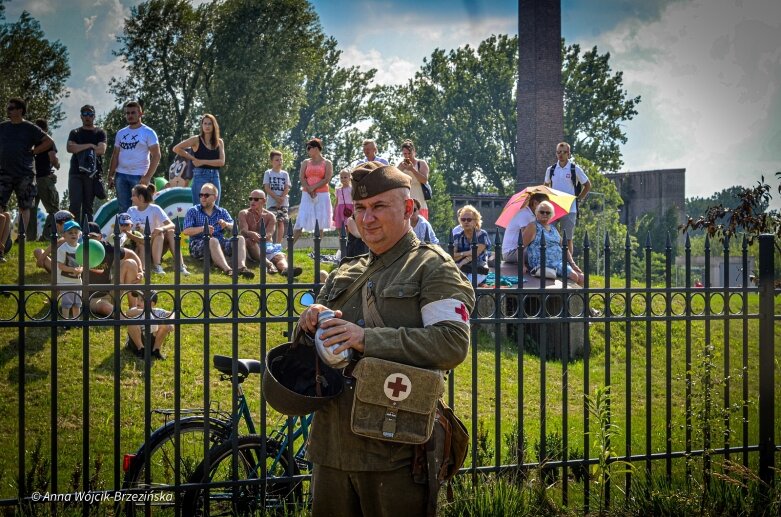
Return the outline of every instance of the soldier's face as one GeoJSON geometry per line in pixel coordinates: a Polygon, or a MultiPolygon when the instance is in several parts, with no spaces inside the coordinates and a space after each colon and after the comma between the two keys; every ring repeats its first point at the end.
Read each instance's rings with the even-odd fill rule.
{"type": "Polygon", "coordinates": [[[374,254],[381,254],[393,247],[410,229],[409,221],[414,205],[412,200],[403,195],[409,191],[405,189],[394,189],[363,200],[354,201],[355,209],[355,221],[363,240],[374,254]]]}

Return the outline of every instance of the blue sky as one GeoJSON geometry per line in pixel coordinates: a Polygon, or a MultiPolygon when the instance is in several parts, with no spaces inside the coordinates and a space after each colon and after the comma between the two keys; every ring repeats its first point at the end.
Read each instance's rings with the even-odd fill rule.
{"type": "MultiPolygon", "coordinates": [[[[734,184],[751,185],[763,174],[769,179],[781,166],[781,0],[594,1],[564,0],[562,4],[562,33],[566,40],[588,48],[597,45],[601,52],[610,51],[612,68],[624,71],[624,85],[631,95],[643,95],[638,116],[626,125],[629,142],[622,147],[626,170],[686,167],[686,196],[705,196],[734,184]]],[[[397,85],[410,78],[435,48],[451,49],[466,44],[475,45],[493,33],[517,33],[517,1],[315,0],[314,5],[326,34],[334,36],[343,52],[342,64],[378,68],[377,81],[397,85]]],[[[60,148],[64,148],[68,130],[79,125],[77,108],[86,102],[94,103],[100,112],[107,112],[115,100],[105,91],[110,77],[123,75],[120,61],[110,53],[116,46],[115,38],[136,0],[11,0],[7,5],[7,19],[14,20],[24,8],[38,18],[48,39],[58,39],[69,48],[72,76],[68,83],[70,95],[63,103],[69,118],[53,135],[60,148]]],[[[781,207],[781,198],[776,191],[773,207],[781,207]]]]}

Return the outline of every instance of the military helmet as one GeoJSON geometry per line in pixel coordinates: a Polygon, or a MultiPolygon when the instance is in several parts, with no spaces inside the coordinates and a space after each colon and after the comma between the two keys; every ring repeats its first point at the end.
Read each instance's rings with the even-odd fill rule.
{"type": "Polygon", "coordinates": [[[269,404],[276,410],[285,415],[302,416],[318,410],[343,391],[344,383],[342,374],[320,361],[313,346],[305,344],[285,343],[269,351],[266,357],[263,378],[263,393],[269,404]],[[321,392],[318,396],[318,383],[321,392]]]}

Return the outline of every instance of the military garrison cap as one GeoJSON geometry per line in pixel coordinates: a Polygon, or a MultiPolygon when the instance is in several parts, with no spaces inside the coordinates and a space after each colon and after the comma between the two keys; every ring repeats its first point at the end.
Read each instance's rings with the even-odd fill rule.
{"type": "Polygon", "coordinates": [[[398,188],[410,188],[410,181],[409,177],[394,166],[390,165],[385,165],[378,162],[367,162],[357,166],[351,173],[352,195],[353,200],[361,200],[369,198],[390,190],[398,188]]]}

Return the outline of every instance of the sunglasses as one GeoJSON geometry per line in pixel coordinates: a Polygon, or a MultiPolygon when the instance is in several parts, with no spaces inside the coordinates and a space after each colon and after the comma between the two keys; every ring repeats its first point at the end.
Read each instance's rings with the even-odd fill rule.
{"type": "Polygon", "coordinates": [[[543,210],[536,212],[541,215],[551,215],[552,212],[548,211],[541,211],[543,210]]]}
{"type": "Polygon", "coordinates": [[[208,193],[199,193],[199,197],[203,198],[207,198],[213,195],[214,194],[208,193]]]}
{"type": "Polygon", "coordinates": [[[463,222],[472,222],[473,219],[471,218],[460,218],[460,221],[463,222]]]}
{"type": "Polygon", "coordinates": [[[248,197],[249,201],[257,201],[264,200],[264,202],[266,198],[264,197],[248,197]]]}
{"type": "Polygon", "coordinates": [[[81,112],[81,116],[86,117],[94,117],[95,115],[95,113],[93,112],[81,112]]]}

